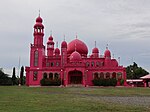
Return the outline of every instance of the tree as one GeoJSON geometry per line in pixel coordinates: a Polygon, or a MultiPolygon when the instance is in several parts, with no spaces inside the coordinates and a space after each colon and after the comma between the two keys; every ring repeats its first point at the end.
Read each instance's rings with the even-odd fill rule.
{"type": "Polygon", "coordinates": [[[127,79],[138,79],[143,76],[149,74],[146,70],[141,67],[138,67],[138,66],[134,61],[133,65],[130,65],[126,67],[127,79]]]}
{"type": "Polygon", "coordinates": [[[15,66],[13,69],[12,81],[12,85],[17,85],[18,83],[15,73],[15,66]]]}
{"type": "Polygon", "coordinates": [[[24,67],[22,65],[20,73],[20,84],[23,85],[24,85],[23,77],[25,76],[23,76],[24,72],[24,67]]]}
{"type": "Polygon", "coordinates": [[[1,68],[0,71],[0,85],[12,85],[12,81],[10,77],[9,78],[7,73],[6,75],[1,68]]]}

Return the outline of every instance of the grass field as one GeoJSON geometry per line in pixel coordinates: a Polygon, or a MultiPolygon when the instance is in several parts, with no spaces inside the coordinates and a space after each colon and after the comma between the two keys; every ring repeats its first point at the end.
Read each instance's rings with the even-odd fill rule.
{"type": "Polygon", "coordinates": [[[55,87],[29,87],[21,86],[23,87],[13,86],[0,86],[0,112],[150,112],[150,88],[118,88],[120,87],[115,88],[111,87],[105,88],[97,88],[69,87],[65,88],[55,87]]]}

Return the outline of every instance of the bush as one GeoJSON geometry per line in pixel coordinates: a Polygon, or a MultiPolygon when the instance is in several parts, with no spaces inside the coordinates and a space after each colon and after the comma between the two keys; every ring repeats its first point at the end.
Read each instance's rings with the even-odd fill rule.
{"type": "Polygon", "coordinates": [[[108,79],[99,79],[101,78],[97,79],[92,80],[92,81],[95,87],[96,86],[116,86],[117,82],[118,81],[114,78],[108,79]]]}
{"type": "Polygon", "coordinates": [[[61,79],[52,79],[54,80],[50,79],[47,79],[43,78],[40,82],[41,86],[60,86],[61,84],[61,79]]]}

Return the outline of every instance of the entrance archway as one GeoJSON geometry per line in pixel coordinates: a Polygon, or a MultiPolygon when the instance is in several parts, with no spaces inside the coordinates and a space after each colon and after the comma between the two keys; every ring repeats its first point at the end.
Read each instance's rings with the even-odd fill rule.
{"type": "Polygon", "coordinates": [[[68,75],[69,76],[68,79],[69,84],[82,84],[83,76],[81,71],[73,70],[75,71],[70,71],[68,75]]]}

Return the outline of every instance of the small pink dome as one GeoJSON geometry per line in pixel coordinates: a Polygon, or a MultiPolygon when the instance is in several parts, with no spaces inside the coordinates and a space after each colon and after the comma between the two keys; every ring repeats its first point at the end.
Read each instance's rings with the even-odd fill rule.
{"type": "Polygon", "coordinates": [[[99,49],[95,47],[92,51],[92,53],[99,53],[99,49]]]}
{"type": "Polygon", "coordinates": [[[107,49],[106,48],[104,55],[106,57],[111,57],[111,54],[109,50],[107,49]]]}
{"type": "Polygon", "coordinates": [[[34,28],[41,27],[39,28],[44,28],[44,25],[43,24],[38,22],[38,24],[37,22],[34,26],[34,28]]]}
{"type": "Polygon", "coordinates": [[[41,17],[40,16],[36,18],[36,22],[42,23],[42,21],[43,21],[41,17]]]}
{"type": "Polygon", "coordinates": [[[72,41],[68,44],[67,48],[67,52],[68,54],[72,54],[75,50],[76,48],[76,51],[82,55],[87,55],[88,53],[88,49],[85,43],[78,39],[76,39],[72,41]]]}
{"type": "Polygon", "coordinates": [[[49,38],[49,40],[53,40],[52,34],[49,38]]]}
{"type": "Polygon", "coordinates": [[[52,34],[48,39],[47,45],[48,44],[54,44],[52,34]]]}
{"type": "Polygon", "coordinates": [[[65,41],[64,40],[61,44],[61,48],[67,48],[67,42],[65,41]]]}
{"type": "Polygon", "coordinates": [[[60,54],[60,51],[57,47],[54,52],[56,53],[54,54],[60,54]]]}
{"type": "Polygon", "coordinates": [[[116,59],[112,59],[113,66],[116,67],[118,66],[118,63],[116,59]]]}
{"type": "Polygon", "coordinates": [[[76,51],[74,51],[70,56],[70,61],[74,62],[78,61],[82,61],[80,60],[82,59],[80,54],[76,51]]]}

